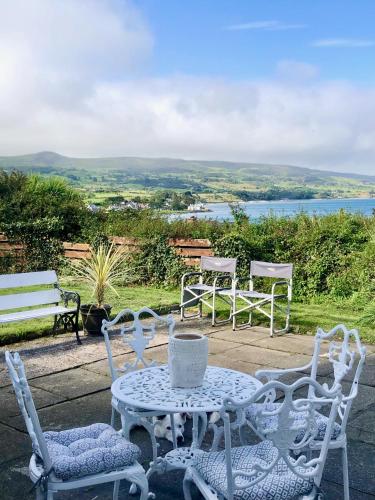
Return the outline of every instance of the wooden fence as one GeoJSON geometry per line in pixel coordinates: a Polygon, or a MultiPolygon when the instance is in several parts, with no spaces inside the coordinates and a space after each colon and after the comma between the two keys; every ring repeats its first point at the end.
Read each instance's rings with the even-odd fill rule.
{"type": "MultiPolygon", "coordinates": [[[[194,266],[198,265],[201,256],[212,256],[213,254],[211,243],[208,239],[169,239],[168,244],[175,250],[176,254],[180,255],[188,266],[194,266]]],[[[65,257],[72,259],[81,259],[90,255],[90,245],[86,243],[77,243],[63,242],[65,257]]],[[[134,238],[116,237],[109,238],[117,245],[123,246],[131,253],[137,253],[142,245],[142,241],[134,238]]],[[[21,249],[21,246],[12,244],[8,241],[5,235],[0,234],[0,257],[21,249]]]]}

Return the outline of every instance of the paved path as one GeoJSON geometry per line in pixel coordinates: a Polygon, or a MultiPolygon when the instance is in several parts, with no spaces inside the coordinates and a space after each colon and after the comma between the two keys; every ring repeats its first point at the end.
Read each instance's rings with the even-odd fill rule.
{"type": "MultiPolygon", "coordinates": [[[[97,421],[110,422],[110,378],[108,372],[105,346],[102,338],[85,338],[82,346],[78,346],[69,334],[11,345],[12,350],[18,350],[23,358],[43,429],[59,429],[87,425],[97,421]]],[[[310,358],[313,347],[313,337],[289,334],[270,339],[265,329],[255,328],[233,332],[227,327],[211,328],[206,321],[196,322],[190,321],[177,325],[176,330],[199,330],[209,336],[209,364],[231,368],[252,374],[261,367],[280,368],[304,365],[310,358]]],[[[362,378],[358,397],[354,403],[348,428],[351,495],[351,500],[375,500],[375,346],[369,346],[367,361],[362,378]]],[[[6,348],[0,348],[0,500],[28,500],[35,497],[29,491],[31,484],[28,478],[27,468],[31,450],[30,444],[4,364],[3,352],[6,348]]],[[[181,486],[182,473],[177,471],[164,476],[154,476],[149,487],[155,492],[157,500],[177,500],[183,498],[181,486]]],[[[338,452],[330,451],[323,484],[327,500],[342,499],[341,459],[338,452]]],[[[101,486],[56,495],[57,499],[108,500],[112,498],[110,486],[101,486]]],[[[167,335],[159,334],[147,351],[148,357],[164,363],[167,358],[167,335]]],[[[145,467],[150,459],[150,447],[144,431],[136,430],[133,438],[141,448],[145,467]]],[[[133,357],[130,351],[117,341],[115,345],[116,361],[122,362],[133,357]]],[[[330,366],[325,363],[320,374],[320,381],[331,379],[332,374],[330,366]]],[[[126,483],[121,488],[120,499],[138,498],[128,495],[126,483]]],[[[161,444],[162,454],[170,449],[169,443],[163,440],[161,444]]],[[[195,491],[194,500],[203,498],[195,491]]]]}

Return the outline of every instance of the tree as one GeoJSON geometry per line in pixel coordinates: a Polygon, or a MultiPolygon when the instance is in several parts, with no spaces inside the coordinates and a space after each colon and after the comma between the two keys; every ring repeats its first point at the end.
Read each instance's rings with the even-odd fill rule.
{"type": "Polygon", "coordinates": [[[82,196],[64,180],[56,177],[45,178],[37,175],[31,175],[27,176],[18,172],[12,172],[8,173],[3,171],[0,175],[0,228],[10,222],[27,222],[38,219],[43,220],[50,218],[58,218],[61,222],[58,237],[62,240],[73,240],[80,236],[83,221],[86,210],[82,196]]]}

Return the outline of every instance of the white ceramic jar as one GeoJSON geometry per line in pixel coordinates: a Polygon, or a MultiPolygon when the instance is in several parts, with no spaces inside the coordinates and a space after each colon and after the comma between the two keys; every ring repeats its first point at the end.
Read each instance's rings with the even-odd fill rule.
{"type": "Polygon", "coordinates": [[[203,335],[196,333],[182,333],[169,336],[168,355],[168,362],[171,385],[172,387],[189,388],[197,387],[202,385],[208,362],[208,338],[203,335]]]}

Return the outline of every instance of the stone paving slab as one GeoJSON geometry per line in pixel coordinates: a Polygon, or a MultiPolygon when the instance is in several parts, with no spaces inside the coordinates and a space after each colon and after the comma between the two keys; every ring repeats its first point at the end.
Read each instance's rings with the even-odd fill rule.
{"type": "MultiPolygon", "coordinates": [[[[0,389],[0,420],[3,420],[9,417],[15,416],[20,414],[20,411],[12,386],[8,386],[0,389]]],[[[33,397],[34,403],[37,409],[48,406],[54,405],[67,399],[66,397],[59,395],[53,393],[30,385],[30,387],[33,397]]]]}
{"type": "Polygon", "coordinates": [[[103,390],[109,388],[111,384],[111,380],[109,376],[102,375],[85,370],[81,368],[76,368],[58,373],[52,374],[32,380],[32,386],[47,390],[53,393],[64,397],[68,399],[72,399],[81,396],[103,390]]]}
{"type": "MultiPolygon", "coordinates": [[[[95,422],[110,422],[111,412],[111,396],[110,389],[96,393],[83,396],[74,400],[63,402],[37,411],[43,431],[52,430],[64,430],[69,428],[89,425],[95,422]]],[[[7,423],[18,430],[25,431],[24,419],[20,415],[7,420],[7,423]]]]}
{"type": "Polygon", "coordinates": [[[210,333],[210,337],[219,339],[236,342],[247,345],[257,345],[258,342],[265,339],[265,338],[269,337],[269,333],[264,329],[255,328],[251,329],[245,329],[233,331],[228,327],[215,332],[210,333]]]}
{"type": "MultiPolygon", "coordinates": [[[[30,455],[32,450],[31,445],[31,441],[28,435],[24,433],[7,426],[0,423],[0,441],[1,445],[0,462],[0,469],[4,468],[2,465],[10,460],[28,455],[30,455]]],[[[1,495],[1,488],[0,491],[0,498],[2,498],[1,495]]]]}

